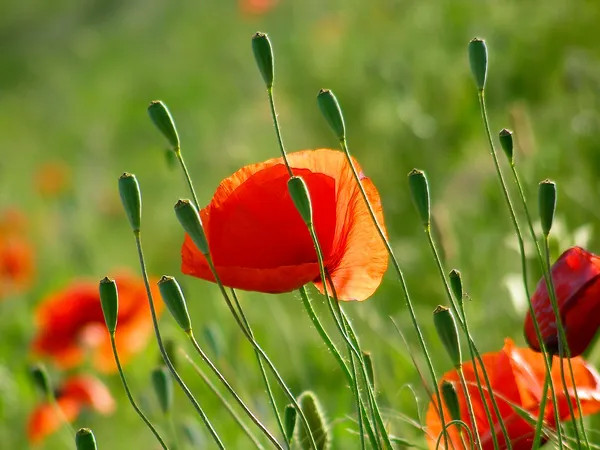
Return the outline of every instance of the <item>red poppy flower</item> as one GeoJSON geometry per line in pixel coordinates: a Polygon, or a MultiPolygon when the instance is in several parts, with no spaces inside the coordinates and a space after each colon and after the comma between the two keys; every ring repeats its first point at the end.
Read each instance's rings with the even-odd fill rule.
{"type": "MultiPolygon", "coordinates": [[[[600,325],[600,257],[589,252],[579,247],[572,247],[565,251],[552,266],[551,272],[555,290],[557,303],[562,323],[564,327],[571,356],[577,356],[584,352],[590,343],[600,325]]],[[[543,340],[549,351],[558,354],[558,335],[557,326],[545,281],[542,277],[532,298],[532,305],[539,324],[543,340]]],[[[524,331],[527,342],[532,349],[540,352],[540,347],[536,335],[532,316],[528,313],[525,319],[524,331]]]]}
{"type": "Polygon", "coordinates": [[[239,6],[242,13],[246,15],[250,15],[257,16],[263,15],[267,13],[277,5],[278,0],[238,0],[239,6]]]}
{"type": "MultiPolygon", "coordinates": [[[[33,343],[33,350],[36,355],[50,357],[62,368],[74,367],[83,361],[87,353],[92,349],[93,363],[97,369],[104,372],[116,371],[112,350],[101,307],[97,282],[89,281],[79,281],[71,284],[65,289],[46,298],[38,307],[36,312],[39,329],[33,343]]],[[[116,332],[116,341],[120,359],[123,364],[136,353],[144,348],[152,332],[152,322],[143,281],[139,278],[123,274],[116,277],[119,294],[118,322],[116,332]]],[[[157,313],[163,310],[163,301],[155,301],[157,313]]],[[[155,282],[151,282],[154,298],[159,299],[155,282]]]]}
{"type": "Polygon", "coordinates": [[[99,380],[91,376],[74,376],[67,380],[56,393],[56,405],[45,403],[38,405],[29,418],[27,433],[30,444],[36,444],[40,442],[46,437],[59,429],[65,420],[70,423],[76,420],[82,408],[90,408],[102,414],[111,414],[115,408],[115,403],[106,386],[99,380]]]}
{"type": "Polygon", "coordinates": [[[33,248],[26,237],[24,232],[26,221],[20,212],[16,210],[5,210],[0,219],[0,300],[9,296],[23,291],[30,286],[34,275],[34,255],[33,248]]]}
{"type": "MultiPolygon", "coordinates": [[[[281,158],[244,167],[222,182],[209,205],[200,211],[216,270],[225,286],[268,293],[290,292],[312,281],[322,293],[323,287],[315,250],[307,228],[294,206],[287,189],[289,175],[281,158]]],[[[363,300],[372,295],[380,283],[387,266],[388,255],[372,221],[344,153],[320,148],[288,154],[288,159],[295,175],[303,176],[312,198],[314,226],[323,252],[325,265],[340,300],[363,300]]],[[[205,258],[187,235],[182,250],[182,272],[206,280],[214,281],[205,258]]],[[[379,221],[383,226],[383,216],[379,194],[371,181],[360,172],[360,166],[355,162],[363,186],[379,221]]]]}
{"type": "MultiPolygon", "coordinates": [[[[516,348],[510,339],[506,339],[504,347],[501,351],[482,355],[486,372],[489,376],[493,394],[497,403],[511,442],[513,450],[531,450],[534,433],[534,427],[516,412],[512,405],[526,410],[534,418],[538,417],[545,375],[545,368],[542,355],[526,348],[516,348]]],[[[581,358],[577,357],[571,360],[578,394],[582,408],[581,413],[585,415],[600,412],[600,375],[581,358]]],[[[494,449],[492,434],[496,435],[501,448],[507,447],[499,425],[496,421],[491,427],[485,413],[483,399],[479,394],[472,362],[467,362],[463,368],[473,407],[480,439],[484,450],[494,449]]],[[[556,390],[559,416],[561,421],[570,419],[568,400],[578,414],[573,386],[568,376],[566,391],[561,383],[559,358],[555,356],[552,368],[552,379],[556,390]]],[[[437,407],[431,401],[426,416],[427,438],[430,448],[434,450],[438,436],[442,430],[437,407]]],[[[461,418],[473,432],[473,430],[464,393],[460,387],[458,373],[454,369],[444,375],[440,383],[446,380],[453,383],[458,394],[461,418]]],[[[556,427],[552,403],[548,392],[548,399],[544,415],[546,426],[552,428],[556,427]]],[[[459,428],[451,426],[448,433],[455,450],[466,449],[460,440],[459,428]]],[[[486,395],[485,401],[494,416],[490,396],[486,395]]],[[[450,413],[444,405],[444,416],[449,422],[450,413]]],[[[477,364],[478,375],[483,381],[483,373],[477,364]]],[[[468,434],[463,432],[464,439],[468,446],[468,434]]],[[[567,371],[566,360],[562,361],[567,371]]],[[[444,446],[442,437],[440,449],[444,446]]]]}

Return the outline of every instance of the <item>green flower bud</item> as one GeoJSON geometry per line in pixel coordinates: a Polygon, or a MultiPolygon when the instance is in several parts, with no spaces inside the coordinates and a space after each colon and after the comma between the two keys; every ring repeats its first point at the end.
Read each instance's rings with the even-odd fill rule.
{"type": "Polygon", "coordinates": [[[192,328],[190,319],[185,299],[181,289],[175,278],[168,276],[163,276],[158,282],[159,289],[164,302],[172,315],[182,329],[187,333],[191,332],[192,328]]]}
{"type": "Polygon", "coordinates": [[[338,139],[339,141],[344,141],[346,136],[345,124],[342,112],[338,102],[332,91],[325,89],[323,89],[318,92],[317,101],[321,112],[338,139]]]}
{"type": "Polygon", "coordinates": [[[462,304],[463,300],[463,290],[461,273],[457,270],[453,269],[449,274],[450,286],[454,295],[455,299],[462,304]]]}
{"type": "Polygon", "coordinates": [[[148,107],[148,112],[151,119],[155,125],[167,140],[174,150],[178,151],[180,148],[180,142],[174,121],[169,110],[163,102],[159,100],[160,101],[152,101],[148,107]]]}
{"type": "Polygon", "coordinates": [[[484,40],[478,38],[474,38],[469,43],[468,49],[471,71],[479,91],[483,91],[486,83],[488,59],[487,48],[484,40]]]}
{"type": "Polygon", "coordinates": [[[127,173],[123,173],[118,181],[119,187],[119,191],[122,203],[132,228],[135,233],[140,232],[141,222],[141,193],[139,184],[134,174],[127,173]]]}
{"type": "Polygon", "coordinates": [[[408,175],[409,185],[413,201],[422,222],[426,229],[430,224],[430,199],[429,195],[428,182],[424,172],[414,168],[408,175]]]}
{"type": "Polygon", "coordinates": [[[256,32],[252,38],[252,48],[257,65],[264,81],[266,85],[267,89],[272,89],[274,78],[274,61],[272,47],[269,39],[266,33],[256,32]]]}
{"type": "Polygon", "coordinates": [[[451,420],[461,420],[461,416],[459,403],[458,396],[457,392],[453,383],[446,380],[442,382],[441,391],[442,396],[445,404],[450,413],[451,420]]]}
{"type": "Polygon", "coordinates": [[[290,195],[301,217],[308,227],[312,227],[313,221],[313,216],[312,205],[309,192],[305,181],[300,176],[294,176],[289,179],[287,184],[290,195]]]}
{"type": "MultiPolygon", "coordinates": [[[[324,413],[322,412],[322,408],[316,394],[310,391],[304,391],[297,400],[305,416],[318,450],[325,450],[330,448],[330,440],[329,431],[324,413]]],[[[305,429],[302,425],[297,427],[298,433],[297,440],[302,450],[307,450],[312,449],[310,441],[305,429]]]]}
{"type": "Polygon", "coordinates": [[[552,181],[548,179],[542,181],[539,185],[538,199],[539,203],[539,211],[542,229],[544,236],[548,236],[552,227],[554,217],[556,208],[557,195],[556,184],[552,181]]]}
{"type": "Polygon", "coordinates": [[[297,418],[297,412],[295,408],[292,404],[285,405],[283,417],[285,438],[288,443],[291,443],[293,436],[296,422],[297,418]]]}
{"type": "Polygon", "coordinates": [[[173,386],[170,373],[167,367],[161,365],[153,370],[151,374],[152,384],[158,400],[161,409],[164,414],[167,414],[171,411],[173,403],[173,386]]]}
{"type": "Polygon", "coordinates": [[[118,292],[115,280],[106,277],[99,282],[99,290],[101,305],[107,328],[110,334],[114,334],[117,326],[118,310],[118,292]]]}
{"type": "Polygon", "coordinates": [[[502,148],[510,164],[513,165],[514,163],[514,151],[513,136],[513,132],[505,128],[499,132],[499,140],[502,148]]]}
{"type": "Polygon", "coordinates": [[[86,428],[82,428],[77,431],[75,438],[75,441],[77,450],[97,450],[96,440],[93,433],[91,429],[86,428]]]}
{"type": "Polygon", "coordinates": [[[206,236],[202,225],[200,216],[198,211],[191,201],[187,200],[179,200],[176,204],[174,208],[177,218],[184,230],[189,235],[196,246],[201,253],[206,256],[209,254],[209,248],[206,236]]]}
{"type": "Polygon", "coordinates": [[[48,373],[46,367],[41,363],[36,363],[29,367],[29,372],[32,379],[33,383],[45,397],[52,396],[52,388],[50,382],[48,373]]]}
{"type": "Polygon", "coordinates": [[[457,328],[455,320],[451,312],[448,308],[442,306],[438,306],[433,313],[434,324],[439,337],[445,348],[453,364],[457,368],[461,366],[462,360],[457,328]]]}

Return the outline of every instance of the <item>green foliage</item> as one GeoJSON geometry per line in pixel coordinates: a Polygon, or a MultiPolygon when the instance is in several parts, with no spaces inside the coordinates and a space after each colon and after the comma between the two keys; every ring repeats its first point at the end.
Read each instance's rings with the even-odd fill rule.
{"type": "MultiPolygon", "coordinates": [[[[300,407],[306,416],[318,450],[326,450],[330,448],[331,441],[327,421],[320,403],[315,393],[310,391],[304,391],[298,399],[300,407]]],[[[310,450],[311,446],[308,439],[306,430],[299,421],[296,426],[297,433],[296,440],[303,450],[310,450]]]]}

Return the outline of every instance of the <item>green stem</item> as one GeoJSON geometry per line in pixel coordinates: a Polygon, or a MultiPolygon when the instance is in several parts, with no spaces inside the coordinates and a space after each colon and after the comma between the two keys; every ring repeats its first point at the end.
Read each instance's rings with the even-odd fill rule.
{"type": "MultiPolygon", "coordinates": [[[[475,436],[475,440],[478,445],[480,449],[482,449],[482,445],[476,423],[476,419],[470,399],[470,395],[468,391],[468,388],[462,367],[458,367],[457,370],[459,377],[460,383],[466,398],[468,399],[467,405],[471,423],[473,423],[473,431],[475,436]]],[[[488,416],[488,420],[490,424],[490,430],[494,428],[492,420],[488,416]]],[[[486,402],[482,392],[480,392],[484,405],[486,402]]],[[[475,374],[478,371],[474,363],[475,374]]],[[[492,397],[494,393],[490,393],[490,397],[492,397]]],[[[472,441],[471,446],[475,445],[472,441]]],[[[463,436],[461,432],[461,440],[463,436]]]]}
{"type": "Polygon", "coordinates": [[[182,169],[191,194],[194,202],[197,209],[200,210],[200,206],[198,200],[192,181],[182,155],[181,151],[178,147],[175,151],[175,154],[179,162],[182,169]]]}
{"type": "Polygon", "coordinates": [[[158,432],[149,420],[141,410],[136,403],[131,393],[122,368],[118,354],[115,339],[115,332],[110,333],[110,340],[113,353],[119,374],[124,388],[129,401],[133,408],[154,435],[160,444],[163,449],[168,450],[167,446],[161,437],[158,432]]]}
{"type": "Polygon", "coordinates": [[[153,323],[154,330],[161,355],[169,370],[194,407],[203,422],[209,431],[213,439],[219,448],[224,450],[225,448],[217,433],[199,404],[174,367],[165,349],[160,332],[151,289],[147,272],[142,247],[140,230],[134,232],[134,233],[142,274],[144,281],[153,323]]]}
{"type": "Polygon", "coordinates": [[[289,164],[286,153],[282,138],[274,101],[273,93],[273,89],[272,87],[267,90],[272,117],[276,133],[277,139],[283,159],[289,174],[292,178],[293,173],[289,164]]]}
{"type": "Polygon", "coordinates": [[[252,412],[225,378],[200,347],[191,330],[185,332],[186,333],[195,350],[201,358],[209,367],[248,416],[268,439],[271,441],[276,448],[283,450],[283,448],[269,431],[252,412]]]}

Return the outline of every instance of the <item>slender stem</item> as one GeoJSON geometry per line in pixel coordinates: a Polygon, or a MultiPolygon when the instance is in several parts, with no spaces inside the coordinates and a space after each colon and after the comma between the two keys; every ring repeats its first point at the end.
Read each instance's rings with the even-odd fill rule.
{"type": "MultiPolygon", "coordinates": [[[[439,405],[442,405],[441,396],[434,367],[425,342],[423,335],[419,326],[409,293],[405,278],[389,242],[383,230],[382,226],[379,222],[370,203],[355,166],[349,152],[347,144],[345,139],[340,141],[340,145],[346,156],[348,162],[352,170],[354,178],[359,188],[362,197],[367,207],[371,219],[376,227],[378,233],[390,257],[393,266],[397,274],[411,321],[417,335],[435,390],[436,398],[439,405]]],[[[443,410],[440,410],[440,420],[444,433],[444,443],[446,448],[448,448],[448,436],[446,431],[446,422],[444,416],[443,410]]]]}
{"type": "MultiPolygon", "coordinates": [[[[458,367],[457,371],[459,375],[460,384],[465,396],[468,400],[467,404],[468,406],[468,410],[471,423],[473,423],[473,429],[475,440],[481,450],[483,448],[477,427],[476,423],[476,419],[470,399],[470,396],[462,367],[458,367]]],[[[488,416],[488,420],[490,424],[490,429],[494,429],[493,421],[488,416]]],[[[482,389],[480,393],[484,404],[486,403],[483,394],[482,389]]],[[[474,372],[477,373],[477,368],[474,362],[474,372]]],[[[492,391],[489,396],[491,397],[494,395],[492,391]]],[[[478,382],[478,386],[481,390],[481,387],[478,382]]],[[[492,433],[493,436],[496,433],[492,433]]],[[[475,445],[472,442],[471,445],[475,445]]],[[[461,437],[462,439],[462,432],[461,437]]]]}
{"type": "Polygon", "coordinates": [[[47,401],[52,407],[59,418],[62,424],[61,430],[64,430],[64,435],[61,435],[61,439],[62,439],[71,446],[73,441],[73,437],[76,433],[76,432],[69,420],[67,418],[63,410],[60,406],[54,392],[51,388],[46,395],[47,401]]]}
{"type": "Polygon", "coordinates": [[[225,448],[217,433],[214,429],[208,418],[195,398],[183,380],[179,375],[173,365],[165,349],[160,332],[151,289],[150,287],[141,241],[141,235],[139,231],[134,231],[135,238],[141,270],[145,285],[155,333],[158,345],[162,358],[175,379],[190,401],[199,415],[201,419],[209,431],[213,439],[219,448],[224,450],[225,448]]]}
{"type": "Polygon", "coordinates": [[[279,444],[277,440],[261,422],[252,412],[225,378],[200,347],[191,330],[188,330],[186,334],[198,354],[201,358],[209,367],[233,397],[248,416],[268,439],[271,441],[276,448],[283,450],[283,447],[279,444]]]}
{"type": "Polygon", "coordinates": [[[250,429],[244,423],[227,400],[222,395],[206,375],[194,361],[182,349],[181,352],[209,388],[219,399],[233,418],[234,420],[258,449],[263,449],[263,447],[256,437],[252,433],[250,429]]]}
{"type": "Polygon", "coordinates": [[[181,151],[178,147],[175,151],[175,154],[179,162],[182,169],[191,194],[196,207],[200,210],[198,199],[190,176],[182,155],[181,151]]]}
{"type": "Polygon", "coordinates": [[[136,403],[131,393],[122,368],[118,354],[115,339],[115,334],[113,331],[110,335],[110,340],[113,353],[119,374],[124,388],[129,401],[133,408],[154,435],[160,444],[163,449],[168,450],[167,446],[161,437],[158,432],[149,420],[141,410],[136,403]]]}
{"type": "Polygon", "coordinates": [[[166,412],[165,415],[166,422],[167,422],[172,439],[172,448],[175,450],[179,449],[179,441],[176,428],[175,426],[175,422],[173,418],[173,416],[170,412],[166,412]]]}
{"type": "MultiPolygon", "coordinates": [[[[355,359],[352,353],[350,351],[349,355],[350,361],[351,368],[352,366],[353,380],[354,381],[351,385],[353,393],[355,397],[356,404],[360,405],[361,398],[360,395],[360,391],[358,387],[357,376],[357,372],[355,359]]],[[[363,429],[363,417],[359,409],[357,416],[357,422],[358,426],[361,449],[365,450],[365,442],[363,429]]]]}
{"type": "Polygon", "coordinates": [[[267,89],[271,112],[277,139],[283,159],[289,174],[292,178],[293,173],[289,164],[283,141],[281,134],[278,118],[275,107],[273,92],[273,87],[267,89]]]}

